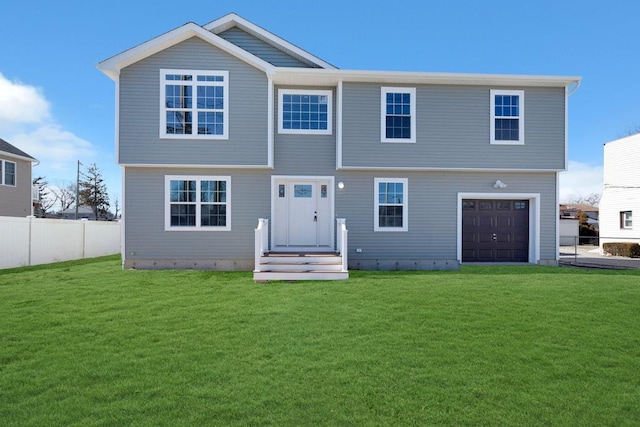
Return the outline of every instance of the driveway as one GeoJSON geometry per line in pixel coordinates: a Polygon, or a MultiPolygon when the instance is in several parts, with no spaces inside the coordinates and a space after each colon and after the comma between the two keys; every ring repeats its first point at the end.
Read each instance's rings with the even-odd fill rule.
{"type": "Polygon", "coordinates": [[[598,246],[586,245],[579,245],[575,254],[576,247],[572,246],[560,246],[560,260],[559,262],[561,266],[570,266],[592,268],[619,269],[640,269],[640,258],[630,258],[617,256],[601,255],[598,246]]]}

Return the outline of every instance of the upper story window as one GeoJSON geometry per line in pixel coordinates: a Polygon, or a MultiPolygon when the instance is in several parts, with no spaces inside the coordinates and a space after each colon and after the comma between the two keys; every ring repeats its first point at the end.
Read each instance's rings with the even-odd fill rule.
{"type": "Polygon", "coordinates": [[[622,211],[624,212],[620,212],[620,228],[625,229],[633,229],[632,211],[622,211]]]}
{"type": "Polygon", "coordinates": [[[0,160],[0,185],[15,186],[16,184],[16,163],[4,160],[0,160]]]}
{"type": "Polygon", "coordinates": [[[230,176],[165,176],[165,230],[230,230],[230,176]]]}
{"type": "Polygon", "coordinates": [[[381,142],[402,142],[411,143],[416,142],[416,88],[389,87],[381,87],[381,142]]]}
{"type": "Polygon", "coordinates": [[[374,178],[375,205],[374,209],[374,231],[408,231],[408,210],[407,205],[408,179],[404,178],[374,178]]]}
{"type": "Polygon", "coordinates": [[[229,120],[228,105],[228,71],[178,70],[161,70],[161,97],[160,138],[169,138],[224,139],[228,139],[228,124],[229,120]]]}
{"type": "Polygon", "coordinates": [[[328,90],[302,90],[280,89],[278,92],[279,97],[278,110],[278,133],[301,134],[332,134],[332,91],[328,90]]]}
{"type": "Polygon", "coordinates": [[[490,125],[491,139],[491,144],[524,144],[524,91],[504,90],[490,90],[491,102],[491,121],[490,125]]]}

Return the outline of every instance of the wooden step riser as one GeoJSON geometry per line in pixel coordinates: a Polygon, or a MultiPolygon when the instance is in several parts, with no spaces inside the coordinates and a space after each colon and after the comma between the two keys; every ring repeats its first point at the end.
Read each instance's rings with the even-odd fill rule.
{"type": "Polygon", "coordinates": [[[260,264],[260,271],[331,271],[342,271],[342,264],[277,264],[269,263],[271,264],[260,264]]]}
{"type": "Polygon", "coordinates": [[[296,257],[284,256],[264,256],[260,258],[260,264],[306,264],[310,263],[319,264],[341,264],[343,259],[339,256],[325,256],[321,257],[311,256],[300,256],[296,257]]]}

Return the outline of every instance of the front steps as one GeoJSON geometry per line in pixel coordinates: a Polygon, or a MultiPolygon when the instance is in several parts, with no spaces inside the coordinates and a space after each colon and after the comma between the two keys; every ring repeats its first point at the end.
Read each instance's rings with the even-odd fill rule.
{"type": "Polygon", "coordinates": [[[261,282],[272,280],[294,281],[303,280],[343,280],[348,279],[349,275],[348,271],[343,271],[342,258],[338,253],[281,253],[271,252],[260,257],[259,262],[259,269],[254,271],[254,281],[261,282]]]}

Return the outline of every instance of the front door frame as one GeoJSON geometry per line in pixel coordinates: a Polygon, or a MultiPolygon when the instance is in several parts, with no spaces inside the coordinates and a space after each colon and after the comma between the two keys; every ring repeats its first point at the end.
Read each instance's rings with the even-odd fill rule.
{"type": "Polygon", "coordinates": [[[271,221],[272,221],[270,242],[272,250],[277,251],[289,251],[293,252],[306,251],[332,251],[335,247],[335,176],[287,175],[271,175],[271,221]],[[276,203],[278,195],[277,181],[286,181],[287,185],[292,181],[306,181],[328,181],[329,221],[329,245],[325,246],[306,246],[302,247],[290,246],[276,246],[276,203]]]}
{"type": "Polygon", "coordinates": [[[462,263],[462,203],[463,199],[492,200],[529,200],[529,263],[534,264],[538,264],[540,259],[540,193],[458,193],[457,204],[457,257],[459,262],[462,263]]]}

